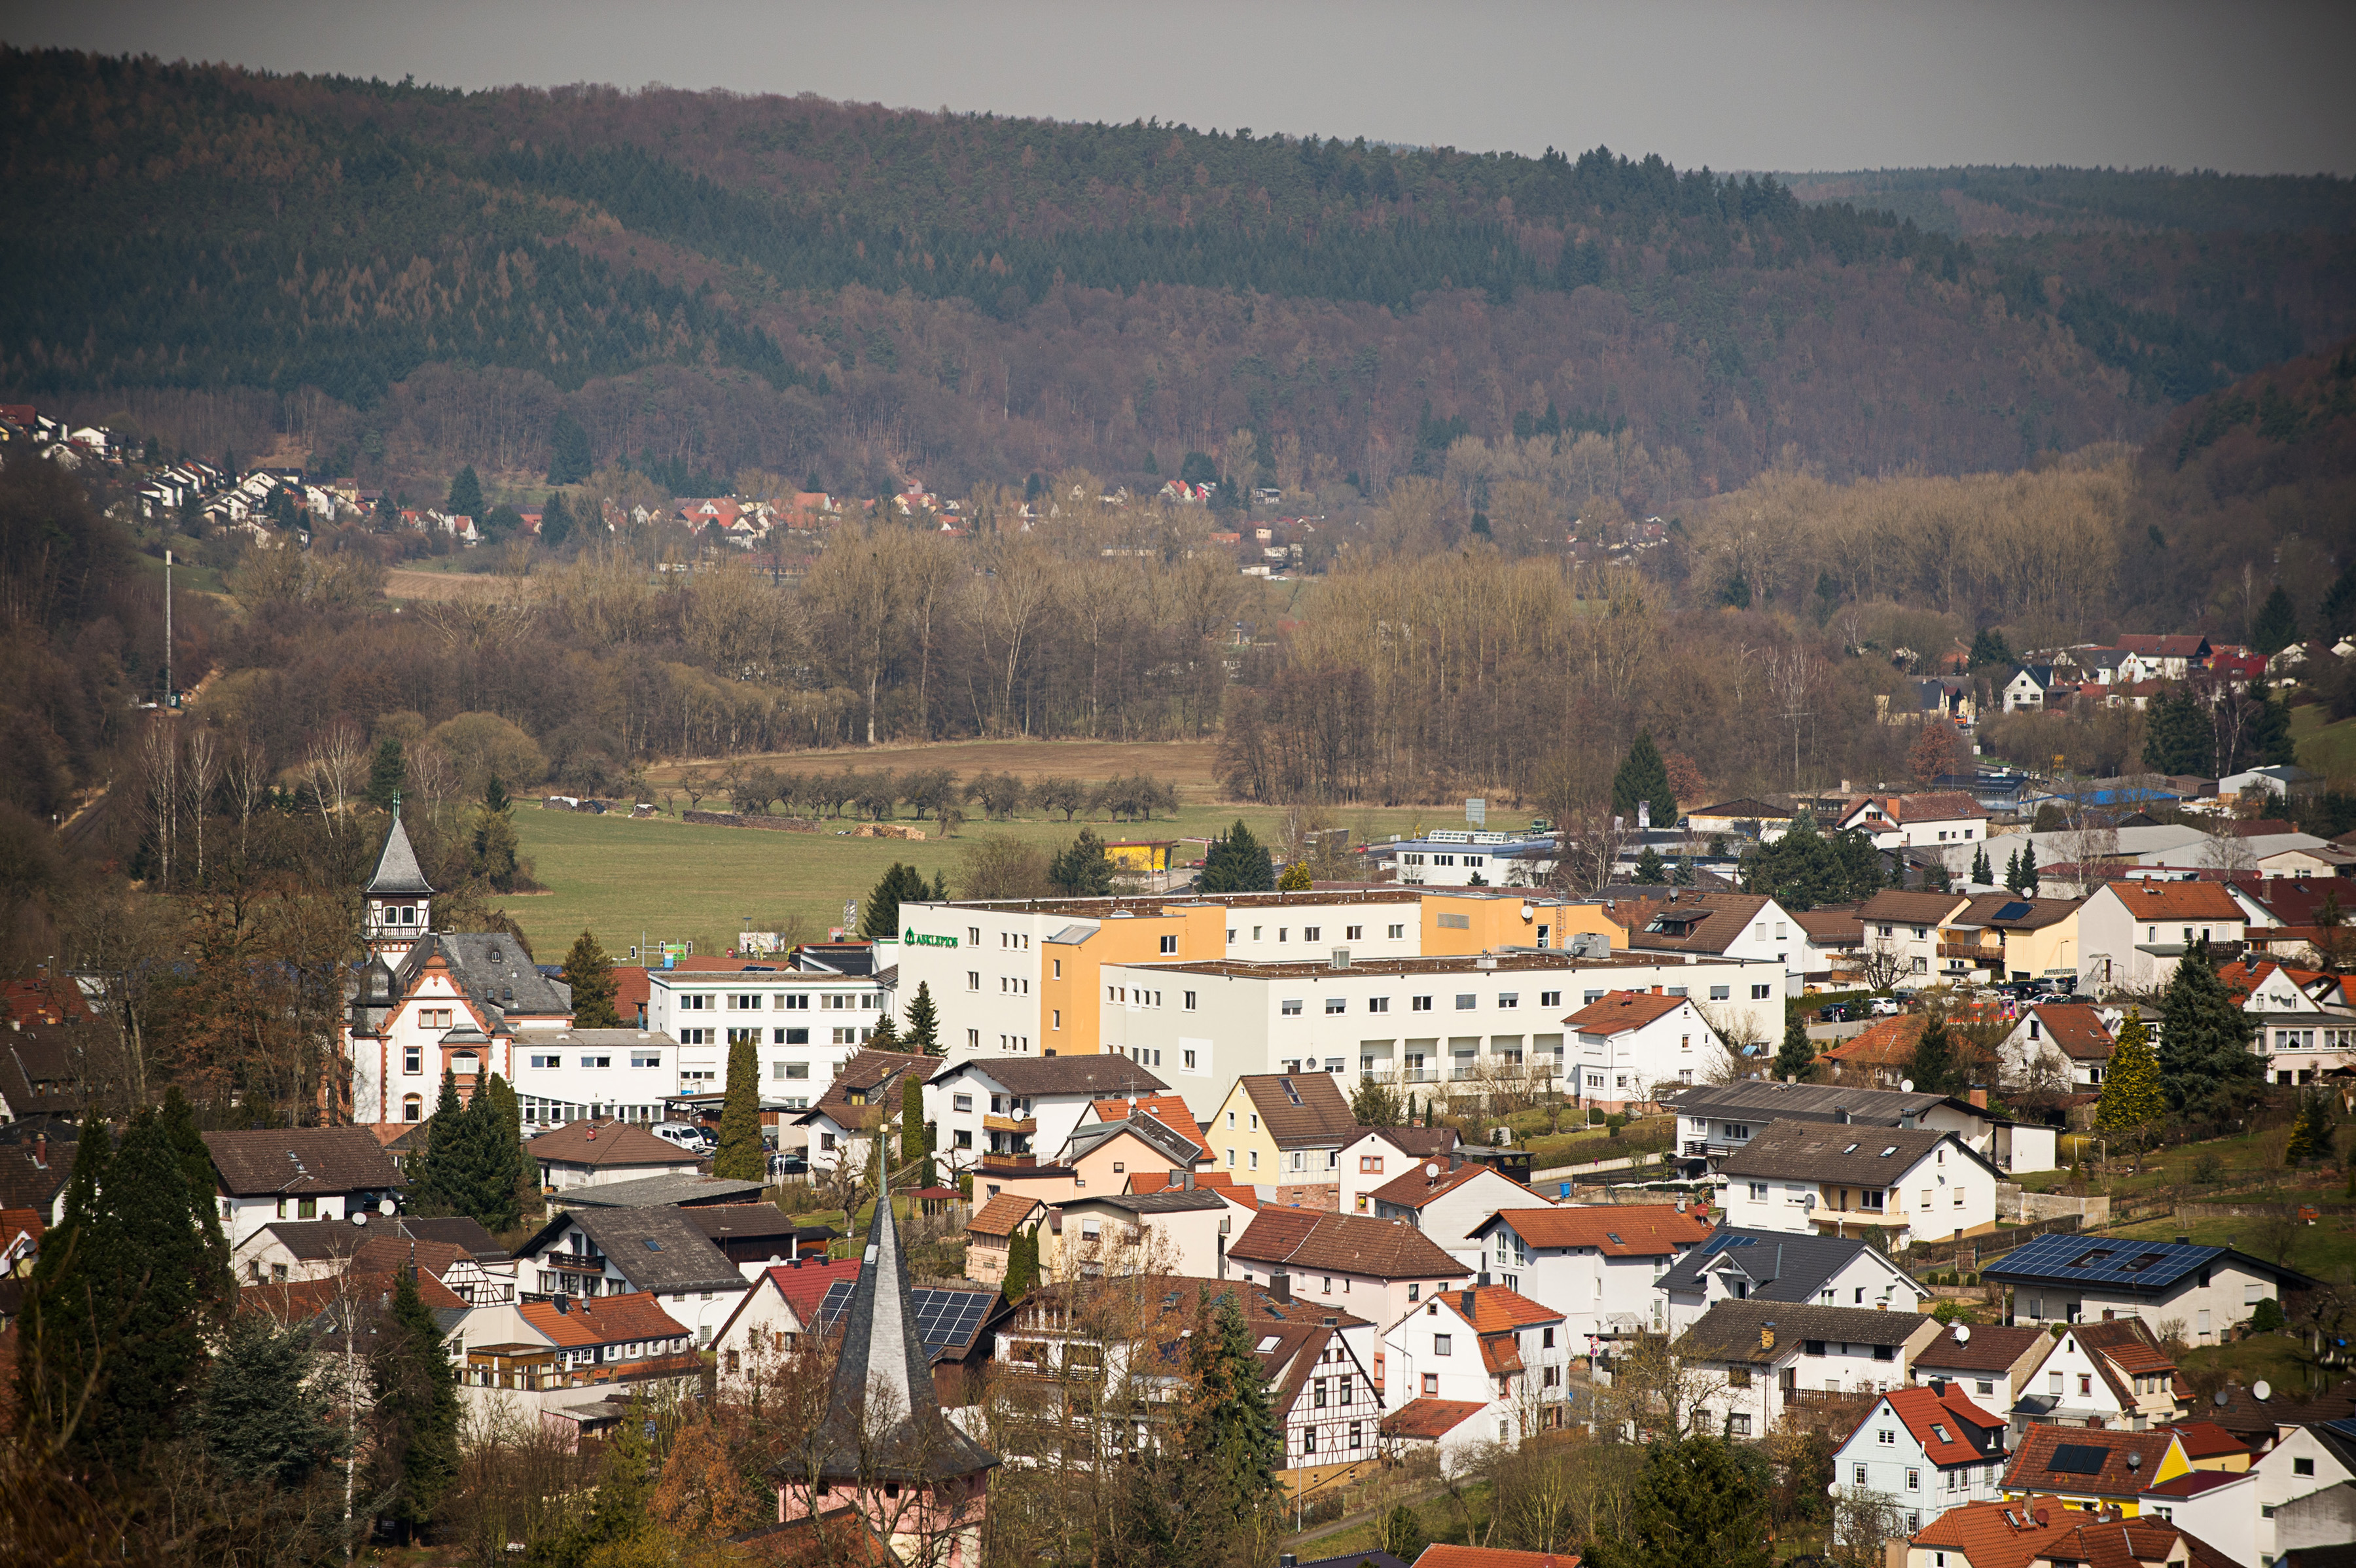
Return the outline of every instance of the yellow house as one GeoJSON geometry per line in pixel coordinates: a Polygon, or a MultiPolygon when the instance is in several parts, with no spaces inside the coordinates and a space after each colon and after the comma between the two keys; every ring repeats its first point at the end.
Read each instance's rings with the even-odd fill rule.
{"type": "Polygon", "coordinates": [[[2166,1430],[2140,1432],[2033,1423],[2026,1429],[2001,1487],[2007,1500],[2018,1500],[2032,1495],[2057,1497],[2071,1506],[2093,1509],[2107,1505],[2117,1507],[2125,1517],[2136,1517],[2140,1511],[2140,1496],[2156,1486],[2194,1470],[2176,1433],[2166,1430]]]}
{"type": "Polygon", "coordinates": [[[1278,1205],[1338,1211],[1341,1150],[1361,1132],[1330,1073],[1301,1073],[1239,1076],[1201,1137],[1209,1145],[1215,1170],[1229,1175],[1236,1183],[1274,1187],[1278,1205]]]}
{"type": "Polygon", "coordinates": [[[1104,854],[1118,871],[1150,873],[1169,871],[1173,867],[1177,841],[1114,841],[1103,844],[1104,854]]]}
{"type": "Polygon", "coordinates": [[[1937,972],[1950,978],[1985,978],[1997,982],[2078,977],[2081,953],[2078,915],[2083,900],[2041,898],[2004,893],[1975,896],[1942,925],[1938,940],[1937,972]]]}

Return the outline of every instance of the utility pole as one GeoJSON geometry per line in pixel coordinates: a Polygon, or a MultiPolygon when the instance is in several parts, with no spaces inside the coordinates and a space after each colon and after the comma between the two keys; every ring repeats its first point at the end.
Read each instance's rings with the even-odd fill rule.
{"type": "Polygon", "coordinates": [[[167,548],[165,553],[166,584],[165,610],[165,677],[164,703],[166,708],[177,708],[173,685],[173,648],[172,581],[173,552],[167,548]]]}

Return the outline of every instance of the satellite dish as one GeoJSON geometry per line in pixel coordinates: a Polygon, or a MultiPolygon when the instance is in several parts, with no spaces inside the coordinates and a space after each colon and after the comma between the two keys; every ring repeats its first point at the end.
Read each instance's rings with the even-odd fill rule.
{"type": "Polygon", "coordinates": [[[1840,1493],[1839,1484],[1836,1481],[1827,1484],[1826,1490],[1827,1496],[1837,1499],[1840,1493]]]}
{"type": "Polygon", "coordinates": [[[1436,1163],[1427,1163],[1424,1172],[1428,1179],[1436,1179],[1440,1171],[1436,1163]]]}
{"type": "Polygon", "coordinates": [[[1957,1344],[1967,1344],[1970,1338],[1970,1326],[1966,1324],[1957,1323],[1954,1329],[1954,1338],[1957,1344]]]}
{"type": "Polygon", "coordinates": [[[2229,1403],[2229,1395],[2226,1390],[2221,1388],[2212,1394],[2212,1403],[2222,1409],[2229,1403]]]}
{"type": "Polygon", "coordinates": [[[1901,1081],[1901,1089],[1902,1092],[1910,1093],[1913,1092],[1915,1087],[1913,1081],[1910,1079],[1901,1081]]]}
{"type": "Polygon", "coordinates": [[[2254,1384],[2251,1391],[2257,1400],[2264,1402],[2270,1397],[2271,1391],[2269,1383],[2262,1380],[2254,1384]]]}
{"type": "Polygon", "coordinates": [[[1535,912],[1534,906],[1526,902],[1520,908],[1520,918],[1526,921],[1533,920],[1535,912]]]}
{"type": "Polygon", "coordinates": [[[354,1211],[350,1216],[351,1222],[356,1226],[363,1226],[367,1223],[368,1216],[365,1210],[354,1211]]]}
{"type": "Polygon", "coordinates": [[[396,1205],[393,1198],[387,1197],[380,1201],[378,1208],[380,1213],[384,1216],[391,1217],[396,1213],[396,1205]]]}

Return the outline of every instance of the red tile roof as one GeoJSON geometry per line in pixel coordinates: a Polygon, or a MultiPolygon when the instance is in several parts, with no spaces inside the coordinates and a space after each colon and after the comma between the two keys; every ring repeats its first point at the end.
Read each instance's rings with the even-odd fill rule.
{"type": "Polygon", "coordinates": [[[1411,1568],[1579,1568],[1581,1559],[1577,1554],[1533,1552],[1511,1549],[1438,1543],[1429,1546],[1416,1560],[1411,1568]]]}
{"type": "Polygon", "coordinates": [[[2143,879],[2104,885],[2136,919],[2203,919],[2242,922],[2245,914],[2223,884],[2211,881],[2164,881],[2143,879]]]}
{"type": "Polygon", "coordinates": [[[1502,1210],[1496,1218],[1534,1247],[1594,1247],[1606,1257],[1672,1256],[1682,1247],[1706,1240],[1715,1229],[1708,1219],[1698,1212],[1679,1212],[1673,1205],[1650,1205],[1569,1207],[1502,1210]]]}
{"type": "Polygon", "coordinates": [[[987,1200],[971,1217],[965,1228],[969,1232],[995,1237],[1011,1236],[1033,1212],[1044,1207],[1037,1198],[1002,1192],[987,1200]]]}
{"type": "Polygon", "coordinates": [[[1466,1316],[1472,1326],[1481,1335],[1505,1334],[1523,1326],[1564,1321],[1564,1315],[1507,1287],[1493,1285],[1451,1289],[1431,1298],[1444,1301],[1449,1307],[1466,1316]],[[1470,1313],[1465,1310],[1465,1296],[1472,1297],[1470,1313]]]}
{"type": "Polygon", "coordinates": [[[784,1264],[769,1267],[765,1273],[804,1323],[811,1322],[830,1284],[838,1281],[855,1282],[862,1263],[858,1258],[821,1262],[805,1262],[798,1266],[784,1264]]]}
{"type": "Polygon", "coordinates": [[[1688,997],[1628,991],[1613,991],[1567,1017],[1563,1022],[1583,1033],[1610,1036],[1639,1029],[1677,1010],[1689,1001],[1688,997]]]}
{"type": "Polygon", "coordinates": [[[1098,1121],[1109,1123],[1135,1115],[1149,1116],[1195,1144],[1204,1158],[1211,1157],[1211,1147],[1201,1136],[1200,1125],[1193,1117],[1183,1096],[1172,1091],[1127,1099],[1100,1100],[1090,1102],[1098,1121]]]}
{"type": "Polygon", "coordinates": [[[2082,1060],[2108,1061],[2116,1043],[2095,1007],[2083,1004],[2050,1004],[2030,1008],[2031,1015],[2040,1021],[2045,1036],[2069,1058],[2082,1060]]]}
{"type": "Polygon", "coordinates": [[[527,1146],[531,1159],[600,1169],[655,1166],[694,1168],[698,1157],[632,1123],[608,1117],[578,1120],[533,1137],[527,1146]]]}
{"type": "Polygon", "coordinates": [[[1986,1412],[1965,1397],[1959,1387],[1950,1383],[1943,1395],[1920,1386],[1893,1389],[1882,1397],[1915,1438],[1931,1463],[1942,1466],[1965,1465],[2002,1457],[2004,1450],[2001,1435],[2007,1425],[2007,1418],[1986,1412]],[[1983,1434],[1990,1432],[1999,1434],[1993,1447],[1983,1434]]]}
{"type": "Polygon", "coordinates": [[[1927,1019],[1923,1014],[1906,1014],[1878,1020],[1850,1038],[1821,1053],[1824,1058],[1840,1062],[1883,1066],[1911,1066],[1927,1019]]]}
{"type": "Polygon", "coordinates": [[[2044,1488],[2073,1494],[2116,1498],[2133,1497],[2158,1473],[2161,1461],[2176,1440],[2169,1431],[2135,1432],[2031,1424],[2025,1432],[2003,1482],[2007,1491],[2044,1488]],[[2066,1444],[2101,1449],[2104,1455],[2102,1467],[2094,1474],[2052,1469],[2051,1464],[2057,1448],[2066,1444]],[[2139,1466],[2129,1466],[2130,1455],[2140,1455],[2139,1466]]]}
{"type": "MultiPolygon", "coordinates": [[[[367,1273],[355,1271],[329,1277],[298,1282],[272,1282],[244,1284],[239,1289],[236,1311],[264,1311],[284,1325],[308,1322],[347,1296],[361,1301],[372,1296],[388,1303],[398,1283],[391,1273],[367,1273]]],[[[429,1273],[421,1271],[416,1281],[421,1298],[429,1309],[466,1310],[468,1304],[429,1273]]]]}
{"type": "Polygon", "coordinates": [[[1462,1279],[1472,1273],[1406,1222],[1294,1209],[1261,1208],[1229,1249],[1229,1257],[1244,1262],[1283,1266],[1299,1273],[1323,1272],[1383,1279],[1417,1281],[1462,1279]]]}
{"type": "Polygon", "coordinates": [[[1376,1202],[1416,1210],[1484,1176],[1494,1176],[1497,1180],[1509,1183],[1513,1191],[1527,1193],[1528,1189],[1483,1165],[1470,1163],[1451,1171],[1441,1165],[1437,1175],[1427,1175],[1427,1166],[1440,1165],[1439,1161],[1421,1163],[1372,1190],[1370,1197],[1376,1202]]]}
{"type": "Polygon", "coordinates": [[[2176,1433],[2189,1458],[2195,1460],[2250,1453],[2249,1446],[2213,1422],[2204,1420],[2177,1423],[2169,1429],[2176,1433]]]}
{"type": "MultiPolygon", "coordinates": [[[[1197,1172],[1193,1176],[1196,1190],[1213,1190],[1233,1202],[1253,1208],[1259,1207],[1254,1187],[1238,1183],[1225,1172],[1197,1172]]],[[[1177,1188],[1165,1170],[1131,1174],[1128,1178],[1127,1193],[1141,1196],[1177,1188]]]]}
{"type": "Polygon", "coordinates": [[[1383,1418],[1379,1423],[1382,1435],[1436,1440],[1488,1407],[1483,1402],[1418,1398],[1383,1418]]]}
{"type": "Polygon", "coordinates": [[[685,1337],[690,1331],[661,1308],[652,1293],[634,1293],[626,1294],[573,1298],[567,1310],[560,1312],[553,1301],[522,1302],[517,1309],[526,1321],[561,1348],[598,1346],[628,1341],[665,1340],[685,1337]]]}

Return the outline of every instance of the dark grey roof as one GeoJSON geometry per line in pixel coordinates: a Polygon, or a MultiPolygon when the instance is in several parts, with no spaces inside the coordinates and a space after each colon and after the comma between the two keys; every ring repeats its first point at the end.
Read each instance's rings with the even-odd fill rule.
{"type": "Polygon", "coordinates": [[[401,819],[396,815],[392,822],[374,873],[365,893],[370,897],[430,896],[435,891],[423,876],[412,845],[401,819]]]}
{"type": "Polygon", "coordinates": [[[2319,1283],[2301,1273],[2227,1247],[2066,1233],[2038,1237],[1982,1271],[1985,1278],[2008,1283],[2093,1285],[2105,1292],[2134,1295],[2162,1295],[2199,1270],[2227,1262],[2274,1277],[2291,1289],[2313,1289],[2319,1283]]]}
{"type": "Polygon", "coordinates": [[[1066,1204],[1096,1202],[1140,1214],[1194,1211],[1226,1208],[1229,1201],[1216,1190],[1206,1188],[1166,1189],[1148,1194],[1122,1194],[1076,1197],[1066,1200],[1066,1204]]]}
{"type": "Polygon", "coordinates": [[[1093,1099],[1139,1095],[1164,1090],[1169,1087],[1150,1071],[1123,1055],[1093,1053],[1055,1057],[982,1057],[968,1058],[937,1074],[931,1081],[939,1082],[965,1072],[983,1074],[1010,1091],[1027,1097],[1064,1094],[1084,1094],[1093,1099]]]}
{"type": "Polygon", "coordinates": [[[798,1466],[789,1460],[787,1466],[822,1485],[844,1480],[869,1486],[878,1480],[936,1484],[975,1476],[1000,1462],[943,1415],[935,1392],[928,1357],[921,1341],[909,1268],[887,1192],[874,1206],[861,1268],[841,1317],[841,1341],[825,1419],[809,1438],[798,1466]]]}
{"type": "Polygon", "coordinates": [[[1775,1121],[1837,1122],[1844,1120],[1869,1126],[1898,1127],[1905,1114],[1919,1116],[1944,1105],[1994,1122],[2003,1120],[1965,1101],[1932,1093],[1750,1079],[1725,1085],[1697,1085],[1680,1089],[1666,1098],[1676,1113],[1775,1121]]]}
{"type": "Polygon", "coordinates": [[[532,958],[512,936],[499,932],[479,933],[442,933],[418,947],[438,949],[469,996],[504,1015],[566,1015],[571,1011],[568,993],[541,974],[532,958]]]}
{"type": "Polygon", "coordinates": [[[1955,1150],[1955,1157],[1978,1163],[1994,1174],[1994,1167],[1950,1133],[1929,1128],[1906,1129],[1779,1120],[1725,1159],[1719,1168],[1725,1176],[1793,1179],[1873,1187],[1890,1187],[1944,1142],[1955,1150]]]}
{"type": "Polygon", "coordinates": [[[1704,1272],[1722,1260],[1739,1266],[1750,1283],[1750,1299],[1807,1304],[1859,1253],[1870,1250],[1865,1240],[1725,1227],[1683,1254],[1655,1287],[1667,1293],[1702,1291],[1704,1272]]]}
{"type": "Polygon", "coordinates": [[[368,1238],[368,1229],[347,1220],[331,1219],[278,1220],[263,1227],[297,1262],[314,1262],[341,1257],[348,1260],[368,1238]]]}
{"type": "Polygon", "coordinates": [[[709,1176],[694,1173],[669,1173],[623,1181],[567,1188],[562,1201],[568,1207],[577,1208],[631,1208],[680,1207],[700,1203],[740,1204],[757,1198],[763,1188],[759,1182],[709,1176]]]}
{"type": "Polygon", "coordinates": [[[1066,1163],[1076,1164],[1080,1157],[1122,1130],[1129,1130],[1167,1159],[1173,1169],[1192,1170],[1204,1153],[1200,1147],[1151,1115],[1138,1115],[1111,1122],[1087,1124],[1074,1131],[1067,1144],[1066,1163]]]}
{"type": "Polygon", "coordinates": [[[511,1256],[479,1222],[469,1217],[402,1217],[394,1222],[402,1232],[415,1239],[460,1247],[480,1262],[505,1261],[511,1256]]]}
{"type": "Polygon", "coordinates": [[[1718,1302],[1674,1346],[1677,1353],[1689,1359],[1767,1364],[1801,1350],[1805,1340],[1900,1347],[1931,1318],[1923,1314],[1879,1311],[1865,1308],[1743,1300],[1718,1302]],[[1772,1327],[1773,1346],[1764,1344],[1764,1333],[1772,1327]]]}
{"type": "MultiPolygon", "coordinates": [[[[569,1230],[579,1230],[635,1289],[661,1293],[745,1289],[746,1282],[719,1248],[680,1208],[581,1209],[560,1212],[519,1251],[527,1258],[555,1248],[569,1230]]],[[[560,1202],[572,1201],[569,1192],[560,1202]]]]}

